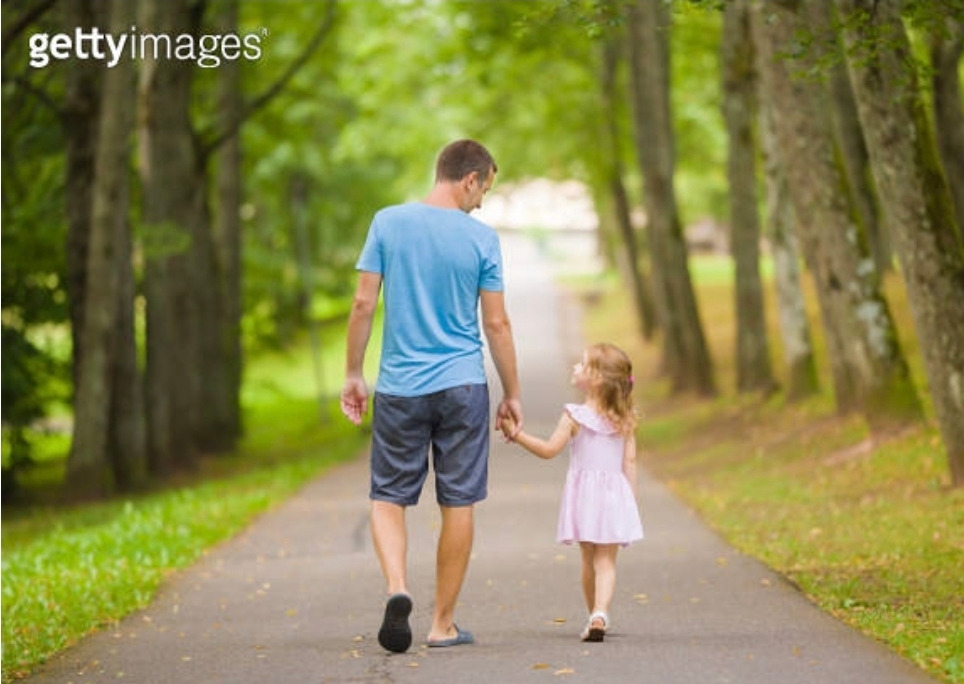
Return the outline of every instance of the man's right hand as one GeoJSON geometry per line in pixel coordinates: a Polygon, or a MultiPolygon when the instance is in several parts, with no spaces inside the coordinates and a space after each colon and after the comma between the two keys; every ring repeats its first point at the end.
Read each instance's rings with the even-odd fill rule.
{"type": "Polygon", "coordinates": [[[501,430],[504,436],[507,441],[512,441],[515,437],[523,428],[523,413],[520,399],[503,399],[499,405],[497,411],[496,419],[497,429],[501,430]],[[511,432],[508,430],[511,425],[511,432]]]}
{"type": "Polygon", "coordinates": [[[343,413],[350,421],[357,425],[361,424],[363,416],[367,413],[368,405],[368,390],[363,378],[348,378],[345,382],[341,394],[340,406],[343,413]]]}

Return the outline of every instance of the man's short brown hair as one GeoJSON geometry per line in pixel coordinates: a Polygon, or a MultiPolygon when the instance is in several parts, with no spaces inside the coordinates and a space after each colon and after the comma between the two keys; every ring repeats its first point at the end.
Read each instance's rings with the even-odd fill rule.
{"type": "Polygon", "coordinates": [[[445,147],[439,155],[436,166],[436,181],[457,181],[474,172],[478,172],[480,180],[484,180],[488,178],[490,171],[497,172],[498,168],[492,156],[484,146],[474,140],[464,139],[452,142],[445,147]]]}

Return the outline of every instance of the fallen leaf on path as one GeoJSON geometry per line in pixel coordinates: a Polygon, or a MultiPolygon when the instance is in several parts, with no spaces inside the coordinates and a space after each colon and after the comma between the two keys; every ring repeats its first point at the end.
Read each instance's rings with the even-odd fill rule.
{"type": "Polygon", "coordinates": [[[575,670],[571,668],[563,668],[558,670],[554,674],[557,676],[564,675],[575,674],[575,670]]]}
{"type": "Polygon", "coordinates": [[[539,670],[548,669],[551,667],[548,663],[537,663],[533,665],[531,669],[535,670],[539,670]]]}

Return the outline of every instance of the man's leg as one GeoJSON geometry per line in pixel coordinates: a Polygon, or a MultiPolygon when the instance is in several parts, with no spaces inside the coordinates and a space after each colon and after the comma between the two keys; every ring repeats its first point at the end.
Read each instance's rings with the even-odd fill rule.
{"type": "Polygon", "coordinates": [[[453,619],[454,611],[463,582],[472,548],[474,529],[474,506],[451,507],[441,506],[442,526],[438,544],[436,576],[436,599],[432,626],[428,636],[428,641],[438,641],[455,637],[456,633],[453,619]]]}
{"type": "Polygon", "coordinates": [[[371,507],[370,527],[375,549],[387,586],[388,594],[408,593],[407,586],[406,558],[407,550],[407,536],[404,507],[390,502],[374,500],[371,507]]]}
{"type": "Polygon", "coordinates": [[[407,541],[405,522],[405,508],[400,505],[383,501],[373,500],[371,512],[371,529],[377,556],[386,580],[389,596],[386,606],[382,624],[378,633],[378,641],[383,648],[398,653],[406,651],[411,646],[412,634],[409,619],[413,605],[412,600],[407,590],[406,577],[406,563],[407,541]]]}

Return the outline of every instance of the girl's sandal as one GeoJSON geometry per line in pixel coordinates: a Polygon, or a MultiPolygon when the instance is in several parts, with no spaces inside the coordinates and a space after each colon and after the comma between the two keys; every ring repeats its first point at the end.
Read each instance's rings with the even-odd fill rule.
{"type": "Polygon", "coordinates": [[[605,634],[609,625],[609,619],[607,615],[600,610],[591,614],[583,631],[580,636],[583,642],[603,642],[605,634]]]}

